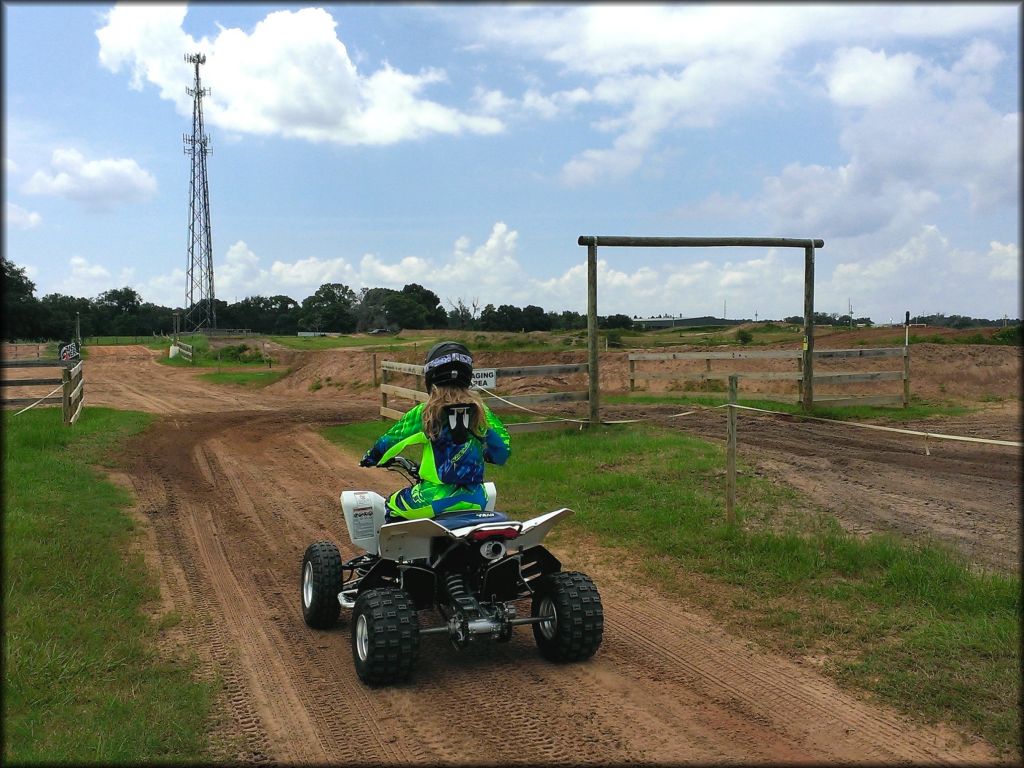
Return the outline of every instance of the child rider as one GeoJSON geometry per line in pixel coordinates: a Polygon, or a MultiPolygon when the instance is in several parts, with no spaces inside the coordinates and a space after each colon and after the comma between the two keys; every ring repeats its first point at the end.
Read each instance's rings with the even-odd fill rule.
{"type": "Polygon", "coordinates": [[[509,434],[502,422],[482,401],[478,393],[469,388],[472,382],[472,356],[465,346],[456,342],[441,342],[432,347],[425,358],[424,371],[428,400],[413,407],[373,444],[359,463],[365,467],[383,464],[409,446],[424,445],[419,471],[422,482],[393,493],[387,501],[390,518],[408,519],[429,518],[449,512],[484,510],[487,501],[483,483],[485,462],[503,465],[511,454],[509,434]]]}

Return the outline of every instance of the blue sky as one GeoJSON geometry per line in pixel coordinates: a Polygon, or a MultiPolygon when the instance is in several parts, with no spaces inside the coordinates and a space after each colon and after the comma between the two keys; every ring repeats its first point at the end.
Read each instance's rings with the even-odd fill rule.
{"type": "MultiPolygon", "coordinates": [[[[826,241],[816,257],[816,309],[889,322],[905,312],[1019,317],[1020,119],[1020,4],[503,5],[71,4],[4,3],[4,245],[7,258],[26,269],[40,296],[53,292],[90,297],[128,284],[150,302],[180,307],[185,296],[189,165],[181,139],[191,128],[189,52],[204,52],[205,124],[214,148],[208,162],[216,296],[230,302],[252,295],[284,294],[300,301],[326,282],[342,282],[355,289],[420,283],[449,303],[537,305],[553,311],[586,309],[586,249],[576,245],[579,235],[815,237],[826,241]]],[[[777,318],[803,313],[803,252],[797,249],[601,249],[599,253],[599,312],[777,318]]]]}

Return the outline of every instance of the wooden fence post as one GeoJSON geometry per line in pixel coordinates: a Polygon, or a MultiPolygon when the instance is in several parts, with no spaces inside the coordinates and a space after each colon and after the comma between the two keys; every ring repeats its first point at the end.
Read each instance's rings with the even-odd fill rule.
{"type": "Polygon", "coordinates": [[[71,424],[71,404],[70,397],[72,389],[70,371],[67,367],[62,367],[62,405],[63,421],[65,425],[71,424]]]}
{"type": "Polygon", "coordinates": [[[377,355],[374,351],[372,354],[372,375],[373,385],[375,388],[379,385],[378,378],[377,355]]]}
{"type": "Polygon", "coordinates": [[[737,438],[736,431],[736,406],[738,391],[738,375],[729,375],[728,382],[727,434],[727,474],[726,511],[727,521],[730,525],[735,523],[736,469],[737,438]]]}
{"type": "Polygon", "coordinates": [[[589,389],[589,424],[596,427],[600,423],[599,408],[599,391],[597,307],[597,249],[596,238],[592,238],[588,246],[588,298],[587,315],[588,337],[589,389]]]}
{"type": "Polygon", "coordinates": [[[909,407],[910,397],[910,364],[909,345],[905,345],[903,355],[903,408],[909,407]]]}
{"type": "Polygon", "coordinates": [[[804,309],[805,333],[803,348],[803,372],[802,405],[804,412],[810,413],[813,409],[814,396],[813,392],[814,378],[814,367],[813,363],[814,345],[814,264],[815,251],[813,244],[805,247],[804,309]]]}
{"type": "Polygon", "coordinates": [[[629,362],[629,389],[631,392],[635,390],[635,361],[630,355],[629,362]]]}

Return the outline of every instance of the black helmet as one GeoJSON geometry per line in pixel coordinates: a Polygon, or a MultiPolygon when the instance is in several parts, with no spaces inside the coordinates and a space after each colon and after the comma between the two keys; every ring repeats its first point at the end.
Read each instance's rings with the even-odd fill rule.
{"type": "Polygon", "coordinates": [[[443,386],[456,386],[468,388],[472,384],[473,359],[469,351],[463,344],[455,342],[440,342],[432,347],[428,353],[424,365],[425,384],[429,393],[434,385],[443,386]]]}

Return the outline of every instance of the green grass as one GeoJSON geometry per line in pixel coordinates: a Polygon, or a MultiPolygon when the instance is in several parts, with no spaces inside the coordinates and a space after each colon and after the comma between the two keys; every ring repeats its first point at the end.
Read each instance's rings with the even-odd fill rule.
{"type": "Polygon", "coordinates": [[[124,764],[199,761],[205,753],[205,729],[212,693],[210,685],[195,682],[187,665],[160,660],[154,649],[158,627],[140,611],[144,604],[159,597],[157,588],[140,555],[128,553],[135,527],[124,510],[131,502],[128,492],[104,480],[94,466],[106,463],[109,450],[130,435],[143,430],[152,418],[144,414],[87,407],[73,429],[62,425],[59,409],[33,410],[4,420],[4,682],[3,699],[4,761],[8,763],[71,763],[124,764]]]}
{"type": "MultiPolygon", "coordinates": [[[[155,337],[151,335],[123,335],[119,336],[95,336],[85,337],[82,339],[83,347],[96,346],[143,345],[155,349],[166,347],[170,344],[169,340],[162,337],[155,337]]],[[[182,337],[182,340],[188,342],[188,338],[182,337]]]]}
{"type": "Polygon", "coordinates": [[[399,334],[393,335],[318,337],[281,336],[272,336],[267,339],[290,349],[301,350],[317,350],[360,347],[391,347],[402,346],[423,341],[419,339],[414,339],[403,337],[399,334]]]}
{"type": "MultiPolygon", "coordinates": [[[[697,602],[737,631],[785,654],[827,656],[825,672],[849,686],[872,692],[891,706],[927,721],[940,719],[979,734],[1003,751],[1020,754],[1020,578],[978,572],[953,552],[888,536],[854,537],[788,487],[771,484],[741,466],[737,482],[737,525],[724,522],[724,448],[648,425],[515,435],[509,465],[488,469],[488,478],[498,483],[500,508],[520,520],[567,504],[577,513],[556,541],[575,530],[593,535],[604,544],[622,549],[624,566],[637,569],[641,577],[697,602]]],[[[370,422],[326,429],[326,437],[361,453],[391,422],[370,422]]]]}
{"type": "Polygon", "coordinates": [[[262,388],[279,380],[289,373],[289,369],[280,369],[276,370],[266,370],[250,372],[245,371],[239,372],[205,373],[198,375],[200,379],[216,384],[254,389],[262,388]]]}

